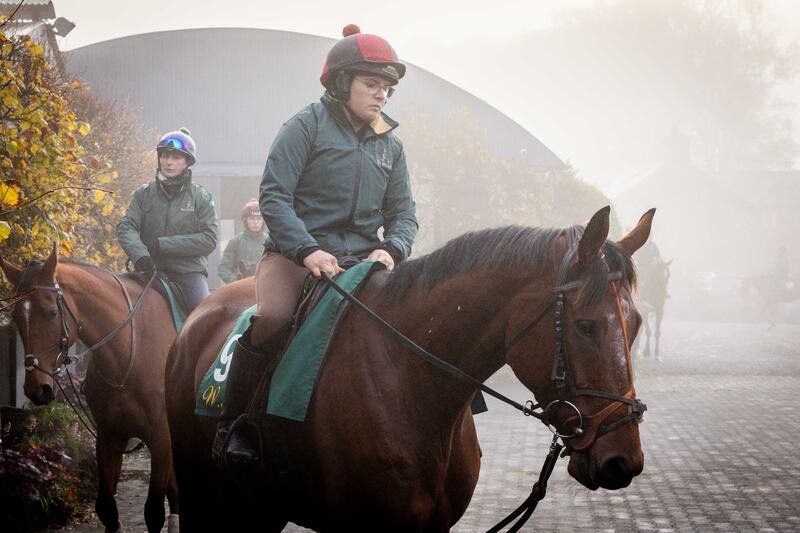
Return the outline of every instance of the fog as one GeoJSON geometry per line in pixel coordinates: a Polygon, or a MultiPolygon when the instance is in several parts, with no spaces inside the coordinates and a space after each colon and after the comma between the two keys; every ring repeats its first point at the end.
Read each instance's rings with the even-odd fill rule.
{"type": "MultiPolygon", "coordinates": [[[[800,8],[792,1],[578,1],[551,3],[510,2],[490,7],[474,2],[446,2],[390,9],[352,0],[332,6],[298,3],[266,6],[255,2],[239,2],[234,10],[207,2],[138,3],[112,7],[109,3],[62,0],[56,6],[58,14],[74,20],[78,26],[61,44],[66,48],[135,33],[177,28],[241,26],[291,30],[336,38],[341,25],[357,21],[363,30],[387,36],[402,57],[475,94],[526,128],[575,169],[578,178],[598,187],[612,202],[622,228],[631,227],[646,208],[659,208],[653,237],[665,259],[672,259],[673,307],[677,310],[693,290],[727,300],[725,315],[746,300],[748,310],[757,302],[738,297],[742,276],[767,274],[774,265],[780,247],[786,247],[790,274],[797,279],[800,256],[797,236],[800,220],[794,209],[800,199],[797,120],[800,8]]],[[[797,318],[784,304],[782,314],[797,318]]]]}

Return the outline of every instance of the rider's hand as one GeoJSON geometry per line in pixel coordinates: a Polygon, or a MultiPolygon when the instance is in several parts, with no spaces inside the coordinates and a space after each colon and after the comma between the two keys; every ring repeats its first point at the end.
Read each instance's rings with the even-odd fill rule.
{"type": "Polygon", "coordinates": [[[392,257],[386,250],[382,249],[375,249],[364,261],[378,261],[384,263],[389,271],[393,270],[394,266],[394,261],[392,257]]]}
{"type": "Polygon", "coordinates": [[[137,260],[134,267],[137,272],[144,273],[149,273],[155,271],[155,266],[150,256],[145,256],[137,260]]]}
{"type": "Polygon", "coordinates": [[[303,261],[304,266],[313,274],[315,278],[320,278],[323,272],[332,277],[345,270],[338,265],[336,258],[332,255],[322,250],[317,250],[307,256],[303,261]]]}

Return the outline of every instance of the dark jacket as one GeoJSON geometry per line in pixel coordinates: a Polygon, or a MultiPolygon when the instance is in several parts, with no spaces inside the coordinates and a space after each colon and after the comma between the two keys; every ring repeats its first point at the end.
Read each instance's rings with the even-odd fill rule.
{"type": "Polygon", "coordinates": [[[255,269],[263,254],[267,235],[266,231],[255,233],[247,231],[238,234],[229,241],[223,253],[222,259],[218,270],[218,274],[221,280],[228,283],[254,275],[255,269]]]}
{"type": "Polygon", "coordinates": [[[213,198],[205,188],[190,181],[170,198],[156,180],[142,186],[135,192],[126,212],[117,227],[117,234],[121,246],[134,264],[143,256],[150,256],[159,271],[170,273],[200,272],[207,276],[207,256],[216,248],[218,236],[218,223],[215,215],[213,198]],[[148,249],[147,243],[152,245],[153,241],[158,241],[158,253],[148,249]]]}
{"type": "Polygon", "coordinates": [[[385,115],[356,135],[336,101],[324,95],[321,102],[307,106],[283,125],[270,150],[260,188],[260,207],[269,228],[268,249],[274,249],[300,265],[307,255],[320,248],[337,257],[366,255],[377,248],[385,248],[398,262],[408,257],[418,229],[403,145],[392,131],[398,124],[385,115]],[[382,241],[377,235],[382,226],[384,230],[382,241]]]}

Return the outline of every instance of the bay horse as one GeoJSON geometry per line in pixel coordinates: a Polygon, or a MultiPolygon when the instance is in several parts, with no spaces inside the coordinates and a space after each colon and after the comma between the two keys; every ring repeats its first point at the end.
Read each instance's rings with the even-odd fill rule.
{"type": "Polygon", "coordinates": [[[672,260],[666,261],[656,256],[653,260],[639,268],[637,277],[638,281],[637,304],[642,317],[642,322],[644,334],[637,337],[634,347],[634,352],[649,358],[650,352],[651,338],[653,342],[653,351],[658,361],[661,361],[660,346],[661,326],[664,314],[664,308],[666,301],[669,297],[668,288],[670,277],[670,267],[672,260]]]}
{"type": "MultiPolygon", "coordinates": [[[[82,390],[97,429],[96,455],[99,473],[99,484],[95,508],[99,519],[109,532],[121,530],[115,495],[121,471],[123,453],[130,438],[140,438],[150,450],[151,470],[144,516],[149,531],[160,531],[165,520],[164,495],[169,499],[171,530],[175,529],[179,503],[172,465],[171,446],[164,402],[164,369],[168,349],[177,334],[168,303],[155,289],[145,294],[133,319],[114,337],[92,351],[82,390]]],[[[131,310],[131,300],[138,301],[144,286],[131,275],[116,275],[102,268],[68,260],[59,261],[56,247],[45,261],[30,261],[22,269],[0,258],[0,267],[19,295],[31,291],[14,304],[11,314],[23,341],[26,355],[25,394],[34,404],[43,405],[54,401],[54,375],[65,363],[66,349],[79,339],[87,346],[93,346],[126,320],[131,310]]]]}
{"type": "Polygon", "coordinates": [[[470,405],[478,385],[506,363],[541,405],[557,406],[549,420],[556,431],[564,432],[569,474],[590,490],[624,488],[642,471],[644,458],[631,404],[635,396],[629,349],[641,321],[632,296],[636,280],[631,255],[647,241],[655,209],[648,211],[629,234],[616,243],[608,241],[609,207],[597,211],[585,228],[545,229],[513,226],[467,233],[427,256],[400,264],[393,272],[376,272],[359,292],[359,299],[414,342],[477,380],[469,384],[419,358],[357,309],[350,309],[331,345],[304,423],[277,419],[275,433],[283,438],[291,467],[286,478],[254,471],[242,482],[216,469],[210,454],[217,419],[193,414],[199,385],[242,310],[254,303],[253,280],[241,281],[215,291],[188,319],[171,348],[167,363],[167,404],[184,531],[237,530],[254,523],[263,531],[281,531],[289,521],[318,531],[448,531],[466,511],[478,480],[481,454],[470,405]]]}

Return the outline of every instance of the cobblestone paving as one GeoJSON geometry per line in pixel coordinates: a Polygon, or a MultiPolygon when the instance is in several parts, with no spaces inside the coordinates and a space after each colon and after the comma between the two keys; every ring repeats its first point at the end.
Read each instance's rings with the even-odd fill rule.
{"type": "MultiPolygon", "coordinates": [[[[565,532],[693,531],[800,531],[800,458],[795,445],[800,435],[800,326],[780,325],[768,331],[763,325],[665,322],[662,340],[662,363],[647,359],[637,362],[637,392],[648,405],[646,423],[640,427],[645,456],[645,470],[628,488],[618,491],[588,491],[566,473],[566,459],[560,460],[550,481],[546,499],[540,503],[526,530],[565,532]]],[[[469,509],[453,532],[485,531],[517,506],[527,495],[547,452],[551,435],[542,425],[489,398],[490,412],[476,418],[483,455],[482,474],[469,509]]],[[[144,452],[126,459],[119,491],[120,512],[128,531],[144,531],[142,512],[146,490],[147,458],[144,452]]],[[[518,401],[531,397],[505,368],[488,383],[518,401]]],[[[103,531],[96,522],[77,528],[81,531],[103,531]]],[[[306,531],[290,525],[285,531],[306,531]]]]}

